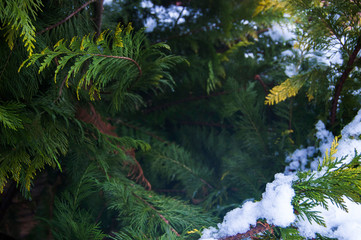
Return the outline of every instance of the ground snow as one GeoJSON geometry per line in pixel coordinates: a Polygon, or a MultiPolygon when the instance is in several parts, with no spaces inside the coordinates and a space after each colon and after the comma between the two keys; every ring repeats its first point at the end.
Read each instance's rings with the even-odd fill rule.
{"type": "MultiPolygon", "coordinates": [[[[201,240],[213,240],[246,232],[252,226],[256,225],[257,219],[264,218],[270,224],[282,227],[286,227],[292,224],[298,228],[301,235],[307,238],[312,238],[316,237],[316,233],[341,240],[357,240],[361,239],[361,206],[345,198],[345,203],[349,211],[346,212],[329,202],[329,210],[327,210],[318,205],[314,210],[320,212],[320,216],[324,218],[327,228],[314,223],[310,224],[307,219],[297,219],[293,212],[293,208],[291,204],[292,199],[295,194],[291,183],[297,179],[292,170],[307,170],[316,171],[319,161],[322,161],[323,156],[314,157],[310,169],[306,169],[306,164],[312,156],[318,152],[324,154],[327,149],[330,149],[334,137],[331,132],[327,131],[323,122],[319,121],[316,125],[316,137],[319,141],[319,148],[313,146],[296,150],[285,159],[290,163],[285,172],[276,174],[273,182],[267,184],[266,189],[262,196],[262,200],[258,202],[246,202],[241,208],[237,208],[228,212],[224,218],[223,222],[218,224],[217,228],[213,227],[203,230],[201,240]]],[[[344,163],[351,161],[356,151],[361,153],[361,140],[358,139],[361,134],[361,109],[353,120],[341,131],[342,137],[339,141],[338,151],[334,156],[340,158],[344,157],[344,163]]]]}

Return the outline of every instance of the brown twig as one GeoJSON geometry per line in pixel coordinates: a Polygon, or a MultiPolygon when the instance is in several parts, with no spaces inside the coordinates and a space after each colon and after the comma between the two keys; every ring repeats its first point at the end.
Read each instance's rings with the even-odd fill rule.
{"type": "Polygon", "coordinates": [[[258,74],[257,73],[254,77],[254,79],[258,81],[262,86],[266,95],[267,95],[269,91],[267,86],[263,81],[260,75],[258,74]]]}
{"type": "Polygon", "coordinates": [[[135,152],[134,148],[130,148],[132,149],[125,150],[126,155],[130,156],[132,158],[133,162],[134,163],[130,163],[124,162],[124,166],[128,166],[131,168],[130,169],[127,176],[128,177],[132,179],[136,182],[138,183],[142,183],[145,189],[149,191],[150,191],[152,187],[150,183],[146,178],[144,174],[144,172],[140,164],[137,160],[135,156],[135,152]]]}
{"type": "Polygon", "coordinates": [[[130,61],[135,64],[138,69],[139,73],[139,77],[138,78],[142,76],[142,71],[140,65],[133,59],[128,57],[120,56],[107,55],[101,54],[90,54],[93,56],[97,56],[109,58],[122,59],[130,61]]]}
{"type": "Polygon", "coordinates": [[[239,240],[252,237],[258,234],[267,231],[271,231],[269,232],[273,233],[272,225],[271,227],[268,223],[265,223],[257,222],[257,225],[249,230],[245,233],[240,233],[233,236],[222,238],[219,240],[239,240]]]}
{"type": "Polygon", "coordinates": [[[358,39],[357,43],[351,55],[350,56],[345,69],[337,83],[335,89],[334,95],[332,101],[330,120],[331,126],[335,124],[337,108],[338,102],[343,86],[343,85],[349,76],[349,75],[354,68],[354,63],[360,59],[356,57],[361,49],[361,35],[358,39]]]}
{"type": "Polygon", "coordinates": [[[182,16],[183,13],[186,7],[184,4],[183,7],[180,13],[179,12],[179,16],[177,18],[175,22],[174,27],[178,24],[178,22],[182,16]]]}
{"type": "Polygon", "coordinates": [[[145,200],[139,196],[133,193],[134,196],[139,199],[148,206],[155,211],[156,211],[157,215],[168,225],[169,225],[170,228],[172,232],[174,232],[177,236],[181,236],[180,235],[170,224],[169,220],[166,219],[163,215],[159,213],[157,209],[145,200]]]}
{"type": "Polygon", "coordinates": [[[44,29],[39,32],[37,32],[38,35],[43,34],[43,33],[52,29],[62,24],[67,21],[74,16],[83,9],[91,3],[95,2],[96,1],[98,0],[91,0],[87,2],[80,7],[72,13],[62,20],[55,24],[48,27],[44,29]]]}
{"type": "MultiPolygon", "coordinates": [[[[117,133],[115,131],[116,127],[112,125],[106,121],[102,119],[102,117],[96,110],[92,104],[89,104],[90,108],[90,114],[87,109],[83,108],[78,108],[76,115],[76,118],[86,123],[92,124],[102,133],[109,136],[118,137],[117,133]]],[[[135,180],[137,183],[142,184],[145,188],[149,190],[151,189],[151,185],[144,175],[144,173],[141,166],[135,157],[135,153],[133,148],[129,149],[125,149],[120,146],[120,147],[124,152],[127,156],[131,157],[134,161],[133,163],[129,163],[125,162],[124,165],[130,167],[130,170],[128,176],[135,180]]]]}

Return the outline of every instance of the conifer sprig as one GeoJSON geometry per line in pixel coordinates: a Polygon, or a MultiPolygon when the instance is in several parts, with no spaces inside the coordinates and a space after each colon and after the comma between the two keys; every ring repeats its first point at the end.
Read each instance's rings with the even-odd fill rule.
{"type": "Polygon", "coordinates": [[[123,70],[125,74],[126,81],[134,80],[136,73],[128,63],[129,60],[136,65],[141,76],[141,70],[138,63],[131,57],[136,57],[141,50],[140,45],[144,37],[139,34],[134,39],[130,36],[131,26],[129,24],[122,34],[124,28],[118,25],[115,34],[105,31],[95,40],[95,34],[90,34],[80,38],[76,36],[68,43],[63,39],[60,40],[53,46],[54,50],[50,50],[49,48],[45,48],[41,53],[35,54],[25,61],[19,69],[19,72],[25,63],[27,67],[36,63],[35,62],[44,57],[44,59],[39,68],[39,74],[50,65],[56,57],[57,59],[57,66],[55,71],[54,80],[56,83],[58,73],[69,64],[70,68],[67,73],[66,82],[66,86],[69,86],[69,80],[72,76],[76,78],[78,73],[83,71],[86,62],[90,64],[84,73],[81,73],[80,79],[77,84],[77,95],[79,100],[79,90],[84,86],[90,86],[89,94],[91,99],[95,99],[94,94],[99,94],[99,91],[117,74],[123,70]],[[138,45],[129,43],[133,41],[137,41],[138,45]],[[123,41],[127,42],[125,48],[123,41]]]}
{"type": "MultiPolygon", "coordinates": [[[[38,117],[32,122],[27,124],[26,128],[20,132],[21,131],[12,132],[12,138],[5,142],[8,145],[13,146],[13,150],[4,149],[0,149],[0,191],[1,193],[8,179],[12,179],[22,187],[25,192],[30,190],[32,182],[38,171],[42,169],[47,165],[61,169],[61,168],[58,158],[59,155],[65,155],[68,149],[68,142],[66,130],[63,126],[60,126],[53,122],[38,117]],[[47,128],[40,125],[39,121],[43,121],[47,123],[47,128]],[[34,128],[37,132],[31,132],[34,128]]],[[[2,132],[7,132],[3,130],[2,132]]]]}
{"type": "Polygon", "coordinates": [[[298,84],[298,82],[290,79],[287,79],[279,85],[276,86],[271,89],[270,88],[270,92],[266,97],[265,104],[269,105],[273,105],[285,100],[288,98],[295,96],[298,92],[302,84],[298,84]]]}
{"type": "Polygon", "coordinates": [[[63,192],[61,196],[55,199],[54,203],[55,207],[52,220],[41,219],[49,224],[53,235],[56,240],[77,239],[88,239],[101,240],[106,236],[99,227],[99,223],[94,223],[94,218],[90,211],[80,208],[82,202],[94,192],[96,188],[97,168],[94,164],[89,164],[87,168],[83,172],[79,173],[79,177],[67,191],[63,192]]]}
{"type": "MultiPolygon", "coordinates": [[[[312,87],[307,92],[309,100],[313,99],[313,94],[316,88],[321,88],[323,81],[319,80],[323,78],[328,78],[328,84],[334,85],[333,96],[331,99],[330,118],[331,125],[335,125],[340,99],[345,92],[343,90],[345,83],[351,76],[359,59],[358,55],[361,49],[361,25],[358,17],[361,13],[361,4],[357,1],[330,1],[308,0],[290,0],[272,1],[268,0],[266,1],[261,1],[259,7],[262,11],[266,11],[267,7],[263,7],[264,2],[278,2],[285,3],[285,11],[291,12],[298,28],[302,29],[301,31],[297,30],[297,34],[301,36],[295,46],[304,45],[306,52],[321,51],[330,55],[338,53],[342,54],[342,63],[332,63],[329,70],[324,72],[324,76],[315,78],[315,74],[310,73],[308,78],[301,81],[293,81],[294,77],[290,81],[288,79],[272,89],[270,94],[266,97],[265,104],[272,105],[288,98],[296,95],[303,85],[309,82],[312,87]],[[336,81],[334,76],[340,76],[336,81]]],[[[318,63],[319,67],[323,64],[318,63]]],[[[316,68],[314,72],[318,72],[316,68]]]]}
{"type": "Polygon", "coordinates": [[[36,42],[35,35],[36,30],[32,22],[32,18],[35,19],[37,12],[41,10],[42,4],[41,0],[14,0],[12,1],[1,1],[0,6],[0,22],[4,24],[6,40],[8,44],[10,49],[13,49],[16,41],[18,37],[22,37],[24,43],[24,47],[26,47],[30,57],[33,52],[35,47],[34,43],[36,42]]]}
{"type": "Polygon", "coordinates": [[[62,24],[64,23],[74,16],[83,9],[87,7],[89,4],[94,2],[97,0],[91,0],[85,3],[68,16],[57,23],[48,27],[47,27],[39,32],[36,33],[39,34],[43,34],[45,32],[57,27],[62,24]]]}
{"type": "Polygon", "coordinates": [[[350,163],[343,163],[344,158],[338,159],[333,156],[337,151],[337,139],[336,137],[329,152],[326,152],[324,159],[319,165],[317,173],[305,172],[298,172],[298,179],[293,186],[295,190],[296,194],[292,202],[295,210],[303,220],[305,216],[310,222],[313,220],[318,224],[325,226],[325,223],[319,212],[312,209],[319,205],[328,210],[329,202],[333,204],[345,211],[349,211],[348,210],[345,204],[345,198],[357,203],[361,203],[361,197],[359,193],[361,188],[361,168],[360,163],[361,155],[356,152],[354,157],[350,163]]]}
{"type": "Polygon", "coordinates": [[[114,32],[110,31],[104,31],[96,39],[95,34],[88,34],[81,38],[76,36],[72,38],[70,42],[63,39],[59,40],[53,47],[54,51],[47,47],[40,53],[34,54],[22,63],[19,69],[19,71],[25,66],[27,67],[41,61],[39,69],[39,73],[50,67],[56,61],[56,67],[54,77],[56,83],[59,74],[65,74],[65,84],[68,88],[71,84],[76,84],[76,91],[78,99],[80,98],[80,91],[83,87],[88,88],[90,99],[93,100],[100,97],[100,93],[106,89],[112,91],[113,95],[112,104],[115,109],[119,110],[121,105],[123,105],[126,97],[136,102],[143,103],[138,93],[132,93],[133,90],[146,91],[149,89],[160,89],[161,84],[172,86],[173,82],[172,78],[168,71],[174,64],[184,61],[184,58],[164,54],[163,50],[169,50],[169,46],[165,44],[161,43],[150,46],[146,46],[144,42],[145,37],[143,31],[132,33],[133,28],[130,22],[126,27],[118,25],[114,32]],[[75,82],[70,83],[71,79],[75,82]]]}
{"type": "MultiPolygon", "coordinates": [[[[152,236],[157,238],[157,239],[164,235],[171,239],[182,234],[188,230],[190,226],[200,227],[208,222],[212,221],[212,218],[207,218],[207,214],[200,214],[200,218],[192,216],[192,211],[199,208],[185,204],[185,202],[171,198],[165,197],[146,190],[137,185],[132,184],[130,181],[120,176],[115,179],[113,179],[103,184],[103,189],[110,202],[109,208],[118,212],[118,218],[121,223],[123,222],[128,223],[127,228],[123,229],[136,229],[136,231],[129,234],[135,236],[140,233],[144,234],[144,237],[152,236]]],[[[118,235],[122,234],[123,230],[121,230],[118,235]]]]}
{"type": "Polygon", "coordinates": [[[20,111],[25,105],[15,102],[6,102],[8,103],[4,103],[0,104],[0,122],[4,127],[16,130],[20,128],[23,128],[23,124],[21,119],[19,117],[19,113],[20,111]]]}

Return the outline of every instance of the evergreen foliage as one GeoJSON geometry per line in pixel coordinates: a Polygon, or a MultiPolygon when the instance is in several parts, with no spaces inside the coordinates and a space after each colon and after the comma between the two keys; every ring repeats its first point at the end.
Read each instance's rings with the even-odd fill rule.
{"type": "Polygon", "coordinates": [[[301,218],[306,217],[310,221],[314,221],[318,224],[326,226],[321,217],[314,211],[309,211],[315,206],[319,205],[327,209],[328,207],[327,199],[333,204],[346,211],[348,210],[344,203],[344,196],[354,202],[361,202],[359,191],[359,173],[360,169],[359,164],[360,155],[356,154],[350,163],[346,164],[342,164],[342,159],[336,159],[333,155],[337,150],[337,138],[336,138],[330,150],[330,154],[326,153],[323,162],[319,164],[318,171],[325,171],[322,176],[316,176],[316,173],[311,174],[308,172],[299,172],[298,175],[299,180],[295,184],[294,188],[297,196],[293,198],[294,209],[300,214],[301,218]]]}
{"type": "MultiPolygon", "coordinates": [[[[214,225],[230,210],[241,205],[246,200],[259,200],[267,183],[272,181],[275,173],[284,171],[286,155],[302,145],[315,143],[313,127],[318,120],[327,120],[336,134],[355,114],[360,107],[360,98],[353,92],[360,88],[359,77],[360,24],[356,17],[361,13],[359,1],[326,1],[312,0],[174,1],[166,0],[138,1],[116,1],[103,7],[103,0],[45,1],[38,0],[14,1],[0,1],[0,117],[0,231],[20,239],[198,239],[202,229],[214,225]],[[274,39],[268,33],[274,23],[296,22],[296,42],[274,39]],[[339,45],[343,63],[327,65],[317,60],[317,54],[339,45]],[[158,25],[151,31],[143,28],[146,18],[152,18],[158,25]],[[31,209],[30,218],[26,220],[27,230],[19,219],[25,209],[31,209]],[[284,72],[292,61],[297,75],[289,76],[284,72]],[[177,17],[170,16],[171,9],[179,11],[177,17]],[[27,208],[19,209],[14,197],[21,203],[27,208]],[[293,52],[292,57],[284,55],[285,51],[293,52]],[[155,9],[167,9],[159,14],[155,9]]],[[[324,220],[312,208],[319,205],[327,208],[330,202],[345,210],[344,198],[360,203],[360,156],[357,152],[350,163],[342,165],[342,159],[333,158],[337,145],[336,141],[316,172],[297,172],[298,179],[292,184],[296,194],[292,203],[298,218],[324,225],[324,220]]],[[[248,237],[264,239],[302,239],[294,226],[284,228],[268,225],[264,219],[260,219],[248,237]]],[[[318,239],[327,239],[319,234],[318,239]]]]}
{"type": "Polygon", "coordinates": [[[1,18],[0,21],[4,24],[5,38],[8,44],[10,49],[14,48],[15,43],[19,37],[21,37],[25,47],[27,48],[27,52],[31,55],[35,47],[34,42],[36,42],[35,36],[36,32],[35,33],[36,29],[31,20],[36,18],[37,12],[41,10],[42,4],[41,0],[27,0],[23,1],[2,1],[0,7],[1,18]]]}
{"type": "MultiPolygon", "coordinates": [[[[289,97],[295,96],[302,86],[308,87],[307,93],[309,100],[313,99],[319,88],[319,84],[323,84],[321,75],[327,76],[327,83],[335,88],[330,108],[330,122],[333,127],[336,123],[336,114],[344,111],[337,111],[338,104],[339,99],[346,95],[350,88],[359,87],[357,83],[354,79],[358,79],[357,74],[354,70],[357,65],[357,56],[361,48],[360,27],[360,22],[358,16],[360,12],[361,8],[359,1],[317,1],[305,0],[295,1],[289,0],[280,2],[286,2],[285,8],[292,16],[297,25],[298,33],[297,41],[295,45],[301,51],[301,60],[297,66],[297,75],[283,82],[279,86],[275,86],[267,97],[266,104],[270,104],[277,103],[284,100],[289,97]],[[308,55],[318,51],[329,52],[329,56],[338,52],[342,55],[342,62],[334,63],[327,67],[322,62],[309,69],[302,69],[301,63],[308,55]],[[350,86],[348,82],[353,82],[354,86],[350,86]]],[[[341,108],[347,107],[340,104],[341,108]]]]}

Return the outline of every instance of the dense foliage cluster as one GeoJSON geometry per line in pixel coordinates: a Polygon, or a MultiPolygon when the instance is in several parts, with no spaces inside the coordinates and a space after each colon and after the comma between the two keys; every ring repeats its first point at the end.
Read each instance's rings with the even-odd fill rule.
{"type": "MultiPolygon", "coordinates": [[[[199,239],[202,229],[214,226],[230,210],[241,205],[245,200],[260,200],[268,182],[272,182],[275,174],[284,171],[286,156],[302,145],[317,145],[314,128],[317,121],[323,120],[336,136],[353,118],[361,106],[360,98],[361,2],[357,0],[244,0],[240,1],[186,0],[115,0],[107,5],[101,0],[0,0],[0,156],[0,235],[22,239],[199,239]],[[295,28],[291,39],[279,33],[282,25],[295,28]],[[144,28],[146,22],[153,22],[154,27],[144,28]],[[337,54],[337,61],[330,60],[337,54]]],[[[312,208],[318,204],[327,208],[327,199],[346,210],[343,197],[360,203],[360,155],[356,155],[349,164],[333,158],[335,146],[320,165],[319,172],[327,171],[321,178],[310,172],[298,172],[292,204],[299,217],[324,226],[324,221],[312,208]]],[[[247,236],[257,236],[261,239],[302,239],[295,227],[270,226],[263,218],[247,236]]]]}

